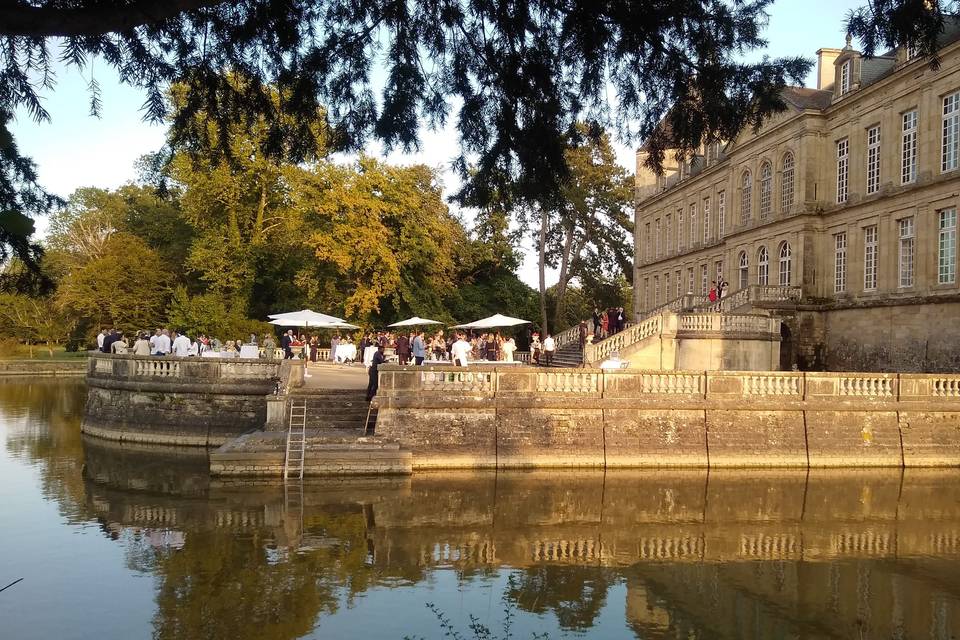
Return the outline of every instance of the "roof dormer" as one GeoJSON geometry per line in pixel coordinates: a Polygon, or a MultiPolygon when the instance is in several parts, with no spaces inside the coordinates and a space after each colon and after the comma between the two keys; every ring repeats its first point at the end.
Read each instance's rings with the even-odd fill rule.
{"type": "Polygon", "coordinates": [[[847,33],[846,45],[834,62],[835,71],[834,92],[834,99],[838,99],[851,92],[860,88],[861,66],[861,54],[852,48],[852,40],[851,35],[847,33]]]}

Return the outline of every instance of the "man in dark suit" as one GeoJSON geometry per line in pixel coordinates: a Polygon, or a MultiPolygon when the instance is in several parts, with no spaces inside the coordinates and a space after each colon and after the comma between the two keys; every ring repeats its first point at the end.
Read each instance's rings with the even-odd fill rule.
{"type": "Polygon", "coordinates": [[[291,345],[293,341],[292,330],[288,330],[287,332],[283,334],[281,341],[281,347],[284,352],[284,359],[292,359],[293,355],[291,345]]]}
{"type": "Polygon", "coordinates": [[[368,371],[369,377],[366,399],[369,403],[376,396],[379,384],[378,373],[378,367],[385,362],[384,345],[380,344],[377,349],[372,358],[372,363],[368,371]]]}

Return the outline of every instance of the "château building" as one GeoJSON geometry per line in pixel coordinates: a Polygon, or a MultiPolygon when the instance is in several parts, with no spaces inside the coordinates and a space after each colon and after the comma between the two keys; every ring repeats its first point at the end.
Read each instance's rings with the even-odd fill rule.
{"type": "Polygon", "coordinates": [[[758,131],[746,130],[729,143],[709,145],[687,162],[668,165],[660,176],[647,169],[645,147],[637,152],[635,231],[634,315],[637,319],[686,293],[705,294],[718,275],[728,282],[727,296],[740,290],[773,291],[773,286],[796,287],[796,296],[739,296],[756,310],[782,317],[781,368],[842,370],[960,370],[960,294],[957,258],[957,213],[960,197],[960,31],[953,25],[943,38],[938,68],[904,47],[868,59],[851,47],[818,50],[818,88],[788,88],[782,93],[788,109],[766,121],[758,131]]]}

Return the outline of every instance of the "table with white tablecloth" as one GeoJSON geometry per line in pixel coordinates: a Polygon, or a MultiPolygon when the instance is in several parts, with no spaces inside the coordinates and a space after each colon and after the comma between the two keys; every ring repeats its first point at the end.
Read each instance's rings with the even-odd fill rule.
{"type": "Polygon", "coordinates": [[[356,344],[351,343],[337,344],[334,358],[335,362],[341,363],[349,361],[355,361],[357,358],[357,348],[356,344]]]}
{"type": "Polygon", "coordinates": [[[259,348],[257,345],[245,345],[240,346],[240,350],[239,357],[242,358],[257,359],[260,357],[259,348]]]}

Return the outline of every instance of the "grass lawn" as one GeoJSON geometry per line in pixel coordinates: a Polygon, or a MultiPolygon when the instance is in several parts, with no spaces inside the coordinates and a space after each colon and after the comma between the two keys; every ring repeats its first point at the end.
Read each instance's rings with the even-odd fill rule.
{"type": "Polygon", "coordinates": [[[52,357],[49,350],[43,345],[34,345],[31,358],[31,350],[29,346],[25,345],[19,345],[14,349],[3,349],[0,353],[0,360],[70,360],[83,359],[88,356],[88,352],[83,350],[75,352],[66,352],[63,347],[54,347],[52,357]]]}

